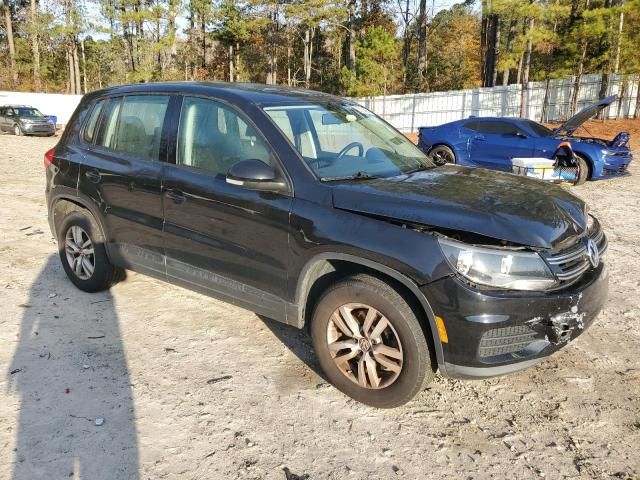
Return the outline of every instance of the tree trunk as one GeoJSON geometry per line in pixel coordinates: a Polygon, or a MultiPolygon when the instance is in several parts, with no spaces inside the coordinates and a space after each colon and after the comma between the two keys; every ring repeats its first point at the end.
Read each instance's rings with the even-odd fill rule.
{"type": "Polygon", "coordinates": [[[229,45],[228,53],[229,71],[229,80],[230,82],[234,82],[235,78],[235,74],[234,57],[233,45],[229,45]]]}
{"type": "Polygon", "coordinates": [[[404,15],[404,42],[402,56],[403,54],[403,88],[405,94],[407,91],[408,68],[410,45],[410,39],[409,16],[409,0],[406,0],[404,15]]]}
{"type": "Polygon", "coordinates": [[[617,35],[615,57],[614,62],[613,73],[617,74],[619,70],[620,59],[622,38],[624,21],[624,13],[622,9],[624,5],[624,0],[621,0],[620,5],[621,10],[619,14],[618,29],[617,35]]]}
{"type": "Polygon", "coordinates": [[[11,14],[10,8],[7,2],[5,0],[0,8],[3,10],[5,23],[7,43],[8,44],[11,74],[13,85],[15,87],[17,87],[19,82],[18,73],[16,66],[15,51],[15,47],[11,14]]]}
{"type": "Polygon", "coordinates": [[[311,64],[313,47],[312,42],[312,31],[311,27],[307,27],[305,31],[304,44],[304,64],[305,84],[305,88],[310,88],[311,68],[311,64]]]}
{"type": "MultiPolygon", "coordinates": [[[[572,91],[571,104],[571,108],[570,115],[576,114],[579,93],[579,89],[586,59],[587,51],[589,46],[589,42],[585,39],[581,39],[581,45],[582,49],[581,53],[580,58],[577,65],[576,72],[574,80],[574,85],[572,91]]],[[[590,5],[590,0],[585,0],[585,10],[588,10],[590,5]]],[[[577,17],[577,6],[576,8],[575,14],[577,17]]],[[[586,22],[587,21],[583,20],[583,27],[586,22]]]]}
{"type": "Polygon", "coordinates": [[[86,60],[84,44],[84,40],[81,40],[80,44],[81,46],[82,63],[83,67],[83,93],[87,93],[87,81],[86,64],[86,60]]]}
{"type": "Polygon", "coordinates": [[[550,78],[547,74],[545,85],[545,91],[541,116],[540,121],[542,124],[548,121],[549,98],[550,88],[550,78]]]}
{"type": "Polygon", "coordinates": [[[133,38],[131,34],[129,21],[124,19],[126,16],[126,10],[124,4],[120,4],[120,10],[121,16],[123,19],[122,23],[123,35],[125,42],[127,46],[128,54],[132,72],[136,72],[137,64],[135,59],[133,38]]]}
{"type": "Polygon", "coordinates": [[[269,4],[270,14],[270,20],[268,44],[269,49],[266,84],[277,85],[277,46],[278,24],[278,14],[277,5],[269,4]]]}
{"type": "Polygon", "coordinates": [[[483,62],[484,66],[482,80],[484,87],[493,87],[497,78],[497,59],[499,48],[500,15],[494,14],[490,14],[486,19],[484,27],[484,44],[483,53],[484,51],[483,62]]]}
{"type": "Polygon", "coordinates": [[[526,20],[527,22],[527,35],[528,35],[523,63],[521,96],[520,115],[521,118],[528,118],[528,87],[530,66],[531,62],[532,44],[530,33],[534,25],[534,18],[530,18],[526,20]]]}
{"type": "Polygon", "coordinates": [[[168,15],[168,25],[167,27],[170,44],[169,45],[169,53],[168,57],[167,65],[170,70],[174,68],[176,64],[177,51],[176,36],[176,11],[178,3],[178,0],[169,0],[168,15]]]}
{"type": "Polygon", "coordinates": [[[206,51],[207,47],[206,42],[206,22],[203,14],[201,21],[201,33],[202,39],[201,37],[202,56],[201,65],[204,69],[206,66],[206,51]]]}
{"type": "Polygon", "coordinates": [[[291,63],[292,50],[291,45],[289,34],[287,32],[287,84],[290,88],[292,86],[291,63]]]}
{"type": "Polygon", "coordinates": [[[356,7],[356,0],[350,0],[348,5],[349,13],[348,41],[348,56],[347,67],[350,71],[355,73],[356,69],[356,55],[355,51],[356,35],[355,25],[356,13],[355,15],[356,7]]]}
{"type": "Polygon", "coordinates": [[[639,79],[638,84],[636,90],[636,102],[633,119],[637,119],[640,118],[640,81],[639,79]]]}
{"type": "Polygon", "coordinates": [[[580,86],[582,76],[588,47],[588,43],[585,39],[583,42],[581,54],[574,80],[574,85],[572,91],[571,103],[571,107],[570,114],[572,115],[576,113],[580,86]]]}
{"type": "Polygon", "coordinates": [[[426,80],[428,61],[427,53],[428,31],[428,18],[426,4],[426,0],[420,0],[418,23],[418,41],[417,64],[418,77],[422,81],[426,80]]]}
{"type": "MultiPolygon", "coordinates": [[[[517,24],[517,18],[513,18],[510,22],[509,32],[508,33],[506,45],[506,52],[511,54],[513,46],[513,42],[515,35],[517,24]]],[[[509,82],[510,69],[506,67],[503,71],[503,75],[502,82],[503,86],[507,86],[509,82]]]]}
{"type": "Polygon", "coordinates": [[[38,35],[37,28],[38,24],[37,15],[37,9],[36,0],[30,0],[30,11],[31,29],[30,33],[33,59],[33,86],[36,91],[40,91],[41,89],[40,61],[40,57],[38,41],[38,35]]]}
{"type": "Polygon", "coordinates": [[[73,50],[72,48],[73,56],[73,62],[75,85],[75,94],[81,94],[82,92],[80,73],[79,62],[79,57],[77,45],[77,42],[75,38],[73,38],[73,50]]]}
{"type": "Polygon", "coordinates": [[[491,87],[495,86],[497,83],[498,65],[500,45],[500,27],[501,19],[499,15],[496,15],[494,27],[495,31],[493,38],[493,62],[491,74],[491,87]]]}

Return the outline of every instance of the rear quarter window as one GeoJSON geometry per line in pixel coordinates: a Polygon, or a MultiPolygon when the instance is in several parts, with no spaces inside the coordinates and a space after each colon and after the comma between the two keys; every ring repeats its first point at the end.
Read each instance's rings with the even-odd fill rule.
{"type": "Polygon", "coordinates": [[[88,143],[92,143],[95,135],[99,117],[106,100],[102,99],[95,103],[94,107],[91,112],[84,130],[83,135],[83,140],[88,143]]]}

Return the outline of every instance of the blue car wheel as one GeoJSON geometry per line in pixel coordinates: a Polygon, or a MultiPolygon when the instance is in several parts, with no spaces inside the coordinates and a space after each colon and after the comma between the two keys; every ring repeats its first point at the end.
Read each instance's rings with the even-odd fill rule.
{"type": "Polygon", "coordinates": [[[447,164],[447,163],[454,164],[456,163],[456,158],[455,154],[452,149],[445,145],[437,145],[430,150],[428,156],[436,165],[441,166],[447,164]]]}

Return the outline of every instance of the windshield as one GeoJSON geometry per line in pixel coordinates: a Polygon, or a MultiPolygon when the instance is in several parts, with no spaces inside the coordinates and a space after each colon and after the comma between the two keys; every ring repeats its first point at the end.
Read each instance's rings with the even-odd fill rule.
{"type": "Polygon", "coordinates": [[[321,180],[327,180],[351,177],[362,179],[374,177],[390,177],[413,172],[435,166],[420,150],[403,135],[369,111],[357,105],[334,103],[336,104],[322,104],[268,107],[263,109],[290,141],[310,167],[321,180]]]}
{"type": "Polygon", "coordinates": [[[526,120],[526,122],[530,129],[537,135],[541,137],[548,137],[553,135],[553,131],[549,129],[543,125],[531,120],[526,120]]]}
{"type": "Polygon", "coordinates": [[[43,117],[44,115],[38,110],[34,108],[27,108],[21,107],[19,108],[14,108],[15,111],[17,111],[17,115],[23,117],[33,116],[34,117],[43,117]]]}

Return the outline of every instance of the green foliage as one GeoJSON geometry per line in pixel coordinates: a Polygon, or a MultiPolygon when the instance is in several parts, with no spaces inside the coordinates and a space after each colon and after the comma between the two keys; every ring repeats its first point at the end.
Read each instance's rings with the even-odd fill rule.
{"type": "MultiPolygon", "coordinates": [[[[610,72],[618,65],[619,73],[634,73],[640,71],[640,0],[494,0],[487,2],[468,0],[436,12],[427,11],[427,68],[418,75],[418,40],[421,34],[417,1],[411,1],[407,25],[397,7],[405,8],[405,1],[359,0],[354,5],[348,0],[82,0],[56,0],[40,1],[33,21],[27,0],[0,0],[8,6],[14,34],[16,69],[21,90],[33,89],[33,35],[37,36],[40,59],[41,88],[45,91],[65,91],[69,84],[68,51],[77,51],[81,78],[89,90],[120,83],[165,80],[227,80],[233,71],[233,80],[301,85],[342,95],[381,95],[421,91],[450,90],[480,86],[483,68],[482,21],[490,14],[498,21],[495,42],[497,82],[519,82],[528,39],[533,43],[529,79],[535,80],[580,74],[610,72]],[[350,34],[355,56],[355,69],[350,68],[350,34]],[[618,35],[621,12],[624,16],[622,33],[618,35]],[[356,17],[350,19],[350,4],[356,17]],[[477,11],[484,4],[485,12],[477,11]]],[[[0,38],[0,89],[14,89],[9,57],[7,31],[3,17],[0,38]]]]}
{"type": "Polygon", "coordinates": [[[366,30],[364,38],[357,43],[356,52],[357,50],[356,76],[346,68],[342,68],[343,83],[346,87],[346,94],[354,96],[367,96],[386,95],[393,86],[397,84],[400,61],[400,54],[399,41],[386,28],[375,26],[366,30]]]}

